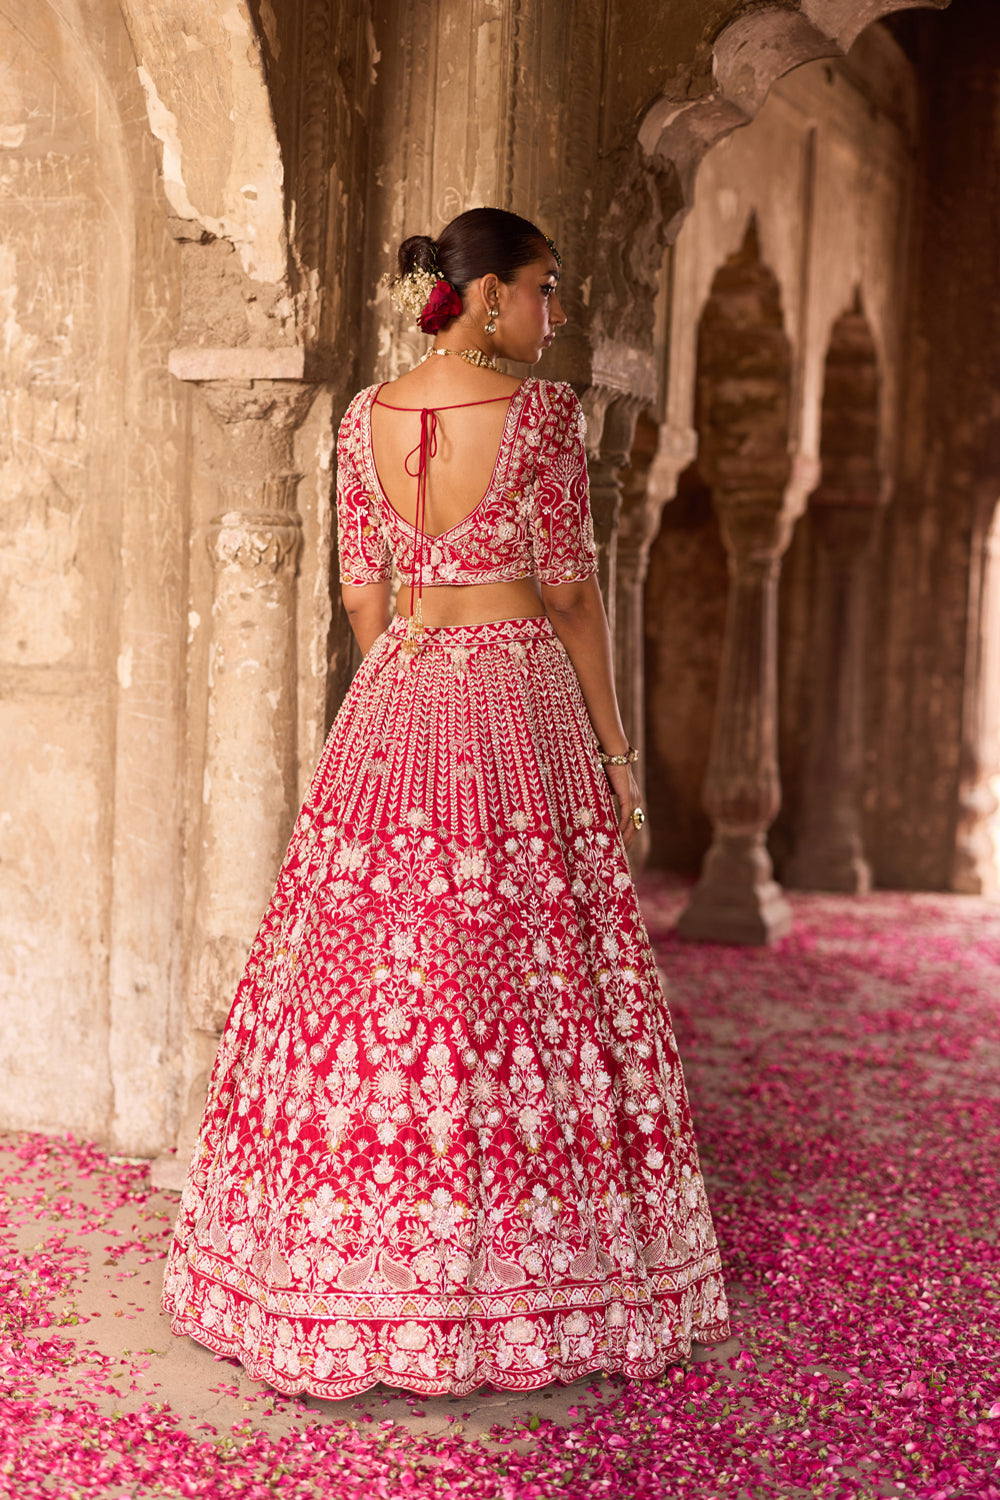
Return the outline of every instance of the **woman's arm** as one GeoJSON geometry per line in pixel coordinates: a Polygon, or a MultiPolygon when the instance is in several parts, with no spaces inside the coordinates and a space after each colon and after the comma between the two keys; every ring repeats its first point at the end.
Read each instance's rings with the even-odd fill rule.
{"type": "Polygon", "coordinates": [[[391,615],[391,582],[387,580],[363,585],[342,585],[342,598],[352,630],[363,654],[367,654],[373,643],[389,626],[391,615]]]}
{"type": "MultiPolygon", "coordinates": [[[[591,722],[601,748],[609,755],[623,754],[629,746],[621,720],[614,686],[611,639],[602,597],[596,574],[581,581],[541,586],[542,601],[554,630],[567,652],[578,678],[591,722]]],[[[619,826],[627,849],[637,833],[630,816],[640,804],[639,790],[631,766],[607,766],[606,771],[618,804],[619,826]]]]}

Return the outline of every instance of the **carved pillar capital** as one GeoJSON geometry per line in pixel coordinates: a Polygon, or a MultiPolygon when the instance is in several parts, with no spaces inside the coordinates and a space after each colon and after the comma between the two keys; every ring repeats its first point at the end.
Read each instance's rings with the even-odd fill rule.
{"type": "MultiPolygon", "coordinates": [[[[286,569],[294,573],[297,567],[302,541],[302,524],[298,513],[290,510],[269,510],[255,511],[227,510],[210,521],[207,533],[207,545],[215,569],[232,568],[263,571],[275,575],[286,569]]],[[[300,475],[282,476],[291,482],[293,495],[300,475]]]]}
{"type": "Polygon", "coordinates": [[[315,396],[317,387],[314,383],[296,379],[257,378],[244,379],[231,378],[202,378],[193,380],[214,417],[222,426],[266,422],[271,424],[275,438],[295,430],[304,418],[315,396]]]}
{"type": "Polygon", "coordinates": [[[793,521],[783,506],[781,493],[754,491],[722,492],[715,490],[713,497],[723,539],[729,558],[731,573],[743,578],[775,576],[791,537],[793,521]]]}

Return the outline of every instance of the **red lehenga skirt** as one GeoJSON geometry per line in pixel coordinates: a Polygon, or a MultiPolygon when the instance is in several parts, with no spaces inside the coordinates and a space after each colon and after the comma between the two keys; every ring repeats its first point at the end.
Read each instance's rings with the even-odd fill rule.
{"type": "Polygon", "coordinates": [[[726,1300],[677,1049],[581,693],[566,653],[545,618],[430,630],[412,662],[401,649],[405,622],[397,619],[364,659],[325,746],[227,1022],[169,1256],[163,1300],[174,1330],[241,1361],[249,1374],[281,1390],[339,1399],[383,1382],[423,1393],[468,1392],[483,1383],[522,1390],[600,1370],[650,1378],[689,1353],[691,1341],[715,1342],[728,1336],[726,1300]]]}

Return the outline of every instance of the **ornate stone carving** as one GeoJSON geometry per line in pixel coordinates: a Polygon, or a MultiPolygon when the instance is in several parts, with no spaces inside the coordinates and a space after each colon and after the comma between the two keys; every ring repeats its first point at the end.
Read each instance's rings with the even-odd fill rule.
{"type": "Polygon", "coordinates": [[[700,469],[710,484],[731,569],[721,678],[703,801],[713,824],[713,841],[692,897],[677,926],[685,937],[763,944],[785,934],[791,926],[791,912],[773,875],[765,835],[781,804],[777,756],[777,587],[781,556],[788,544],[794,512],[789,496],[797,478],[788,452],[790,377],[790,348],[783,329],[777,281],[760,259],[755,224],[751,221],[742,248],[719,270],[699,329],[700,469]]]}
{"type": "Polygon", "coordinates": [[[601,289],[590,319],[594,345],[604,338],[640,351],[651,351],[654,325],[653,310],[664,249],[675,237],[683,218],[684,196],[674,163],[645,156],[637,142],[620,149],[613,179],[615,191],[601,219],[596,238],[596,258],[591,248],[587,260],[595,262],[594,284],[601,289]]]}
{"type": "MultiPolygon", "coordinates": [[[[213,563],[216,568],[262,569],[275,575],[286,567],[295,568],[300,553],[302,536],[301,518],[296,514],[267,511],[252,513],[228,511],[214,519],[210,525],[207,540],[213,563]]],[[[300,476],[286,476],[297,482],[300,476]]]]}
{"type": "Polygon", "coordinates": [[[591,386],[584,394],[582,402],[588,421],[588,468],[590,484],[590,502],[598,551],[598,573],[613,639],[616,631],[616,560],[618,527],[622,501],[621,475],[629,459],[639,400],[633,396],[602,386],[591,386]]]}

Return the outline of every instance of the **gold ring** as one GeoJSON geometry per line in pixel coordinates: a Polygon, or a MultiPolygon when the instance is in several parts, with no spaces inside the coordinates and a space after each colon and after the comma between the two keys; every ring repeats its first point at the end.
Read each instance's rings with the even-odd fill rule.
{"type": "Polygon", "coordinates": [[[638,830],[642,828],[646,820],[642,807],[636,807],[631,814],[631,821],[635,829],[638,830]]]}

